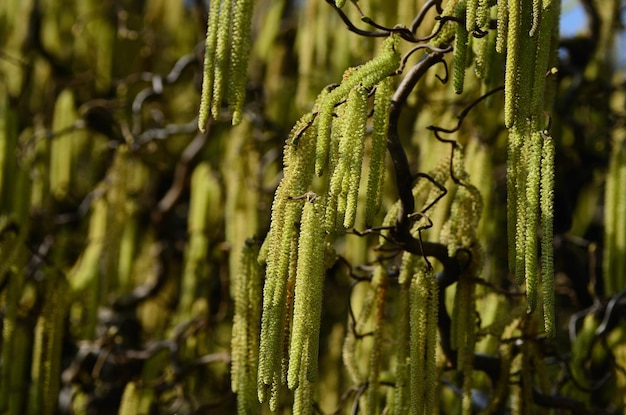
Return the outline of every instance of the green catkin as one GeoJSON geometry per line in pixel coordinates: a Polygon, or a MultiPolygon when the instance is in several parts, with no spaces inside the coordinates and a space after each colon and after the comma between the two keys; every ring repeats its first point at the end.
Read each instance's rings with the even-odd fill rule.
{"type": "Polygon", "coordinates": [[[288,143],[285,148],[284,160],[285,164],[284,176],[277,189],[272,207],[272,222],[267,238],[269,237],[265,286],[263,290],[263,310],[261,322],[261,338],[258,371],[259,399],[265,398],[266,385],[271,385],[279,372],[283,354],[283,341],[285,337],[285,330],[287,283],[293,240],[297,234],[296,224],[299,222],[303,201],[290,199],[304,194],[313,174],[315,143],[315,127],[305,131],[296,145],[288,143]]]}
{"type": "Polygon", "coordinates": [[[333,234],[342,230],[342,225],[345,213],[346,194],[342,196],[344,180],[346,180],[346,190],[347,188],[347,176],[350,174],[349,169],[349,157],[341,157],[347,150],[347,139],[344,135],[345,130],[344,125],[348,117],[344,115],[346,112],[346,104],[336,107],[337,118],[333,124],[329,153],[329,187],[326,205],[324,224],[326,230],[329,234],[333,234]],[[340,209],[340,198],[343,205],[340,209]]]}
{"type": "Polygon", "coordinates": [[[62,339],[64,331],[65,312],[67,307],[66,300],[69,289],[69,285],[64,277],[58,277],[54,282],[48,281],[48,295],[44,302],[43,309],[35,328],[35,337],[33,351],[33,365],[31,371],[32,382],[31,390],[37,389],[35,393],[38,398],[29,403],[29,408],[38,408],[27,412],[45,415],[51,415],[55,413],[61,380],[58,375],[61,371],[61,357],[62,339]]]}
{"type": "Polygon", "coordinates": [[[488,25],[490,12],[489,0],[478,0],[478,6],[476,18],[476,24],[478,28],[483,28],[488,25]]]}
{"type": "Polygon", "coordinates": [[[465,21],[465,27],[467,32],[471,32],[475,30],[480,27],[477,23],[477,16],[479,0],[466,0],[465,21]]]}
{"type": "Polygon", "coordinates": [[[344,139],[346,143],[345,150],[342,155],[341,148],[339,157],[348,158],[349,162],[349,173],[343,180],[347,184],[345,217],[342,225],[347,229],[353,227],[355,222],[358,197],[364,153],[364,144],[367,120],[368,102],[368,91],[362,87],[358,87],[349,93],[347,104],[344,127],[344,139]]]}
{"type": "MultiPolygon", "coordinates": [[[[515,118],[514,123],[521,124],[530,119],[531,112],[534,74],[538,67],[543,67],[540,77],[545,78],[545,62],[540,63],[536,61],[537,57],[538,36],[531,37],[529,33],[532,23],[532,11],[528,2],[520,2],[521,14],[521,19],[519,35],[519,52],[516,67],[517,76],[516,80],[517,84],[516,89],[517,92],[515,108],[515,118]]],[[[543,102],[543,91],[540,91],[539,98],[543,102]]]]}
{"type": "Polygon", "coordinates": [[[410,292],[410,375],[410,389],[411,415],[419,415],[423,414],[423,400],[425,389],[425,363],[426,343],[425,335],[427,327],[427,317],[428,289],[425,280],[425,271],[422,269],[415,274],[411,283],[410,292]]]}
{"type": "Polygon", "coordinates": [[[400,288],[398,295],[397,305],[398,309],[396,323],[396,339],[397,343],[396,366],[396,381],[394,389],[394,414],[401,415],[409,413],[409,379],[410,357],[409,353],[410,343],[410,325],[409,321],[410,305],[410,289],[412,276],[416,271],[416,266],[419,262],[419,257],[409,253],[405,252],[402,257],[402,262],[398,281],[400,288]]]}
{"type": "Polygon", "coordinates": [[[506,50],[507,52],[505,70],[505,94],[504,113],[505,127],[511,128],[517,118],[517,108],[519,71],[518,68],[521,51],[521,47],[520,38],[522,37],[521,30],[522,1],[510,1],[508,11],[507,44],[506,50]]]}
{"type": "Polygon", "coordinates": [[[554,199],[554,183],[555,179],[554,168],[555,147],[553,139],[548,136],[544,136],[542,149],[541,172],[541,195],[540,199],[541,221],[541,252],[542,256],[541,261],[542,294],[544,313],[544,328],[546,333],[549,338],[554,338],[556,334],[555,315],[555,283],[553,249],[553,230],[554,208],[553,197],[554,199]]]}
{"type": "Polygon", "coordinates": [[[349,70],[349,76],[345,77],[342,83],[325,96],[320,108],[317,144],[315,156],[315,169],[318,176],[321,176],[327,166],[329,151],[332,119],[335,106],[348,95],[350,91],[360,85],[364,88],[371,88],[387,77],[396,73],[400,65],[401,60],[401,56],[398,50],[398,39],[396,35],[391,35],[384,41],[379,54],[372,60],[353,70],[349,70]]]}
{"type": "MultiPolygon", "coordinates": [[[[313,384],[306,378],[306,374],[302,371],[301,376],[299,383],[300,386],[296,389],[294,395],[293,415],[313,415],[313,384]]],[[[302,362],[302,366],[306,364],[305,362],[302,362]]],[[[310,354],[308,350],[306,354],[310,354]]],[[[304,354],[303,357],[304,360],[304,354]]]]}
{"type": "Polygon", "coordinates": [[[543,0],[543,8],[537,6],[538,10],[535,11],[535,3],[539,3],[540,0],[533,1],[533,19],[537,13],[541,13],[539,22],[540,28],[538,35],[535,63],[535,69],[533,79],[533,84],[531,98],[531,116],[538,120],[542,119],[542,113],[544,105],[546,84],[546,75],[548,68],[552,45],[552,30],[554,11],[552,0],[543,0]]]}
{"type": "Polygon", "coordinates": [[[252,15],[254,4],[253,0],[236,0],[234,4],[232,23],[232,38],[230,50],[230,69],[228,91],[229,102],[232,112],[232,124],[236,125],[241,122],[243,105],[245,100],[245,91],[247,75],[247,70],[249,54],[251,44],[250,33],[252,15]]]}
{"type": "Polygon", "coordinates": [[[295,288],[292,335],[290,343],[289,366],[287,381],[288,386],[291,390],[298,388],[301,370],[306,370],[310,381],[314,380],[315,375],[309,371],[309,367],[301,368],[301,361],[312,367],[317,367],[317,354],[304,355],[305,351],[312,352],[316,351],[319,340],[319,332],[321,312],[323,280],[324,276],[323,264],[324,244],[324,232],[321,226],[320,215],[317,211],[313,197],[304,204],[302,215],[301,230],[298,245],[298,258],[295,288]]]}
{"type": "Polygon", "coordinates": [[[496,52],[501,54],[505,52],[507,47],[508,27],[508,1],[504,0],[497,1],[497,12],[496,16],[497,20],[496,37],[496,44],[495,48],[496,52]]]}
{"type": "MultiPolygon", "coordinates": [[[[515,278],[517,283],[521,285],[525,282],[526,250],[526,236],[528,229],[526,225],[527,205],[523,195],[525,195],[527,174],[527,163],[529,156],[529,146],[523,146],[520,150],[520,162],[514,177],[516,189],[518,196],[516,207],[515,216],[516,223],[515,230],[515,249],[516,253],[515,260],[515,278]]],[[[522,137],[526,141],[528,137],[527,131],[524,131],[522,137]]]]}
{"type": "Polygon", "coordinates": [[[335,3],[336,7],[341,8],[343,8],[346,2],[346,0],[335,0],[335,3]]]}
{"type": "Polygon", "coordinates": [[[528,305],[528,313],[534,311],[537,303],[537,298],[539,283],[539,278],[537,274],[537,258],[538,248],[536,231],[539,224],[539,193],[541,171],[542,138],[540,132],[533,132],[530,137],[530,141],[529,157],[527,161],[528,170],[526,184],[526,198],[525,203],[526,213],[525,226],[526,230],[525,243],[525,268],[526,294],[528,305]]]}
{"type": "Polygon", "coordinates": [[[389,108],[394,90],[392,78],[388,77],[381,81],[376,88],[374,103],[374,111],[368,179],[366,202],[366,212],[365,216],[366,226],[372,226],[374,222],[375,216],[381,208],[385,170],[386,146],[387,131],[389,124],[389,108]]]}
{"type": "MultiPolygon", "coordinates": [[[[466,65],[467,53],[469,41],[469,34],[467,29],[464,25],[459,23],[457,27],[453,61],[453,86],[455,93],[460,94],[463,92],[466,65]]],[[[462,19],[465,12],[465,2],[459,2],[455,11],[455,16],[460,19],[462,19]]]]}
{"type": "Polygon", "coordinates": [[[331,131],[329,152],[328,159],[328,194],[326,200],[325,206],[324,226],[328,234],[342,233],[343,229],[342,225],[345,212],[345,194],[343,198],[343,207],[341,211],[339,209],[339,200],[341,196],[344,180],[349,173],[349,165],[347,157],[341,157],[342,152],[345,153],[346,140],[344,138],[345,122],[349,117],[345,116],[346,110],[345,103],[335,108],[335,115],[331,131]]]}
{"type": "Polygon", "coordinates": [[[228,68],[230,27],[232,4],[230,0],[220,2],[221,4],[219,12],[217,34],[215,49],[213,79],[213,87],[211,105],[211,113],[214,119],[219,120],[222,106],[222,101],[224,94],[224,88],[226,85],[228,68]]]}
{"type": "Polygon", "coordinates": [[[367,396],[367,412],[371,415],[376,415],[380,413],[380,390],[379,392],[382,351],[384,341],[383,337],[385,321],[384,317],[386,304],[385,299],[387,292],[387,278],[388,274],[386,268],[380,263],[376,268],[373,276],[371,286],[374,291],[375,301],[373,337],[373,342],[370,354],[369,363],[368,387],[367,396]]]}
{"type": "MultiPolygon", "coordinates": [[[[542,7],[542,0],[532,0],[532,21],[531,26],[529,32],[529,36],[533,37],[537,34],[537,30],[539,30],[539,27],[543,18],[541,11],[542,7]]],[[[545,33],[547,34],[551,32],[548,29],[545,33]]],[[[544,62],[542,61],[536,61],[539,62],[544,62]]]]}
{"type": "Polygon", "coordinates": [[[457,367],[463,374],[463,380],[462,415],[470,415],[472,412],[472,398],[473,376],[473,361],[475,341],[475,324],[474,319],[475,313],[474,288],[474,284],[468,280],[469,275],[462,275],[457,286],[457,296],[460,296],[460,301],[458,302],[460,309],[459,315],[460,317],[457,324],[457,340],[458,350],[457,367]]]}
{"type": "Polygon", "coordinates": [[[472,38],[473,49],[474,55],[474,69],[477,79],[484,79],[487,75],[489,66],[490,52],[489,48],[493,46],[490,41],[490,36],[489,34],[482,38],[472,38]]]}
{"type": "Polygon", "coordinates": [[[214,81],[213,77],[215,65],[215,54],[219,21],[219,12],[222,1],[213,1],[210,5],[206,38],[205,52],[203,70],[203,78],[201,99],[198,122],[198,127],[201,132],[205,132],[211,105],[211,99],[214,81]]]}
{"type": "Polygon", "coordinates": [[[426,342],[425,385],[424,414],[434,414],[437,406],[436,395],[438,383],[437,365],[438,329],[439,288],[439,287],[433,268],[427,268],[425,276],[425,281],[428,291],[428,300],[426,308],[426,342]]]}
{"type": "Polygon", "coordinates": [[[261,295],[261,269],[257,260],[259,249],[258,245],[252,241],[246,241],[241,256],[241,265],[239,273],[234,280],[235,287],[233,327],[231,338],[231,369],[232,389],[237,395],[238,414],[245,414],[255,410],[256,404],[255,392],[256,378],[256,361],[258,357],[258,338],[259,334],[258,325],[261,315],[260,305],[258,299],[261,295]]]}
{"type": "Polygon", "coordinates": [[[519,196],[515,184],[515,175],[520,162],[520,146],[521,140],[517,136],[519,132],[516,128],[509,130],[509,138],[507,144],[506,182],[507,230],[508,257],[509,273],[516,274],[515,266],[516,264],[516,246],[515,242],[516,232],[516,215],[519,196]]]}
{"type": "Polygon", "coordinates": [[[139,405],[139,400],[140,398],[137,392],[137,387],[136,383],[132,381],[126,384],[120,403],[119,415],[133,415],[138,413],[139,405]]]}

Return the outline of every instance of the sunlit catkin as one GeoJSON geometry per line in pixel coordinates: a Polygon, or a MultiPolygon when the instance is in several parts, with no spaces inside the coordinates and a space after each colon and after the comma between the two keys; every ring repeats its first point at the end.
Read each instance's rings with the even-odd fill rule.
{"type": "Polygon", "coordinates": [[[353,70],[350,70],[348,76],[345,76],[342,83],[325,96],[320,108],[317,144],[315,159],[315,169],[318,176],[321,176],[325,170],[328,162],[331,131],[330,128],[332,121],[334,108],[340,101],[346,98],[350,91],[360,85],[365,88],[371,88],[387,77],[394,74],[398,69],[400,65],[401,56],[398,50],[398,40],[395,35],[391,35],[383,42],[380,52],[375,58],[353,70]]]}
{"type": "Polygon", "coordinates": [[[230,51],[230,60],[228,92],[229,102],[232,113],[232,124],[237,125],[241,121],[243,104],[245,99],[245,89],[246,85],[248,60],[251,43],[250,34],[251,23],[254,0],[236,0],[233,7],[232,36],[230,51]]]}
{"type": "Polygon", "coordinates": [[[412,254],[405,252],[402,257],[402,262],[398,282],[400,286],[400,292],[398,293],[397,304],[396,333],[395,339],[397,343],[396,366],[396,383],[394,389],[394,414],[399,415],[403,415],[409,413],[410,403],[410,392],[409,388],[410,380],[409,372],[410,366],[410,319],[411,289],[410,291],[412,277],[417,271],[416,267],[420,262],[420,258],[412,254]]]}
{"type": "Polygon", "coordinates": [[[508,13],[506,58],[505,75],[505,95],[504,114],[505,126],[508,128],[512,127],[516,118],[519,73],[518,68],[521,50],[520,39],[522,37],[521,30],[522,1],[511,1],[509,4],[508,13]]]}
{"type": "Polygon", "coordinates": [[[556,333],[555,318],[555,282],[554,269],[553,246],[554,192],[554,187],[555,177],[554,168],[555,146],[552,137],[545,135],[543,139],[541,167],[541,191],[540,200],[541,222],[541,262],[542,294],[544,313],[544,326],[547,336],[551,338],[555,337],[556,333]]]}
{"type": "Polygon", "coordinates": [[[393,92],[393,82],[392,78],[385,78],[376,88],[374,103],[374,110],[372,134],[369,167],[366,203],[366,225],[370,226],[373,225],[375,216],[379,211],[382,203],[383,186],[385,174],[386,142],[389,123],[389,112],[388,110],[393,92]]]}
{"type": "Polygon", "coordinates": [[[219,11],[217,34],[217,38],[215,48],[213,80],[213,87],[211,103],[211,113],[214,119],[219,119],[222,106],[222,101],[224,97],[224,90],[227,80],[228,65],[230,37],[230,25],[232,5],[231,1],[227,0],[225,1],[220,1],[221,5],[219,11]]]}
{"type": "Polygon", "coordinates": [[[212,94],[214,81],[213,76],[215,64],[215,51],[217,42],[217,38],[219,19],[219,12],[222,1],[213,1],[210,5],[205,47],[205,51],[203,69],[203,78],[201,99],[198,122],[199,131],[205,132],[210,111],[212,94]]]}
{"type": "Polygon", "coordinates": [[[425,374],[426,340],[428,293],[428,287],[424,280],[425,274],[423,269],[417,272],[411,283],[410,292],[410,375],[410,399],[411,415],[423,414],[423,401],[425,389],[425,374]]]}
{"type": "Polygon", "coordinates": [[[468,32],[474,31],[478,28],[477,23],[477,15],[479,0],[465,0],[466,4],[465,11],[465,27],[468,32]]]}
{"type": "MultiPolygon", "coordinates": [[[[463,92],[466,64],[466,60],[469,41],[469,34],[466,26],[460,23],[457,26],[453,63],[453,86],[455,93],[460,94],[463,92]]],[[[463,1],[456,6],[455,15],[458,19],[462,19],[465,13],[465,9],[466,3],[463,1]]]]}
{"type": "Polygon", "coordinates": [[[497,2],[497,25],[496,44],[495,48],[496,52],[500,53],[504,53],[506,51],[506,47],[508,27],[508,1],[501,0],[497,2]]]}
{"type": "Polygon", "coordinates": [[[388,279],[388,273],[386,267],[382,264],[378,264],[373,275],[371,286],[375,293],[374,308],[374,313],[373,342],[370,353],[369,359],[368,390],[366,395],[367,407],[367,413],[372,415],[379,414],[381,410],[381,394],[379,390],[384,340],[383,338],[385,322],[385,314],[388,279]]]}
{"type": "Polygon", "coordinates": [[[428,293],[428,297],[426,305],[426,329],[425,336],[426,340],[425,351],[425,385],[424,408],[424,414],[430,414],[434,413],[437,406],[436,394],[438,385],[437,362],[438,332],[439,289],[438,283],[434,271],[431,266],[425,270],[424,280],[428,293]]]}
{"type": "MultiPolygon", "coordinates": [[[[292,249],[292,243],[297,236],[297,224],[300,220],[303,201],[300,197],[305,193],[313,175],[315,143],[315,128],[303,131],[296,145],[291,138],[285,148],[284,160],[285,164],[284,176],[276,191],[272,208],[272,222],[267,237],[268,238],[266,278],[263,293],[263,310],[261,322],[261,334],[258,373],[258,386],[259,399],[265,399],[267,386],[274,384],[275,379],[280,379],[281,366],[283,357],[283,342],[285,338],[285,320],[287,313],[287,282],[292,249]]],[[[292,138],[300,133],[296,130],[292,130],[292,138]]],[[[272,390],[278,390],[273,385],[272,390]]]]}
{"type": "Polygon", "coordinates": [[[231,339],[231,385],[233,392],[237,393],[238,414],[247,414],[254,410],[257,404],[256,393],[256,382],[257,372],[256,361],[258,357],[258,338],[259,334],[258,323],[261,317],[260,306],[262,275],[261,268],[257,260],[259,249],[258,245],[252,241],[247,241],[243,249],[239,274],[233,280],[235,288],[233,325],[231,339]]]}
{"type": "Polygon", "coordinates": [[[345,147],[342,155],[340,146],[340,157],[344,157],[348,159],[349,167],[349,173],[344,179],[344,183],[347,184],[345,216],[344,217],[343,225],[345,229],[353,227],[356,217],[357,204],[364,152],[364,144],[367,120],[368,102],[368,90],[359,86],[350,92],[348,98],[345,117],[347,117],[344,124],[344,133],[345,147]]]}
{"type": "Polygon", "coordinates": [[[317,356],[322,299],[322,294],[324,271],[323,267],[324,241],[324,232],[321,226],[320,214],[317,210],[315,195],[309,195],[304,205],[302,214],[300,235],[298,241],[298,260],[295,284],[295,296],[293,314],[293,324],[290,343],[289,364],[287,382],[289,389],[295,389],[299,387],[300,371],[306,371],[308,381],[315,381],[317,366],[317,356]],[[300,367],[304,363],[306,367],[300,367]]]}
{"type": "Polygon", "coordinates": [[[533,132],[530,137],[530,146],[527,163],[528,168],[525,193],[526,197],[525,203],[526,213],[525,225],[526,229],[525,246],[525,268],[526,294],[528,305],[528,312],[534,311],[537,303],[537,297],[539,285],[537,267],[537,255],[538,251],[537,236],[536,230],[539,224],[539,191],[541,171],[542,138],[540,132],[533,132]]]}

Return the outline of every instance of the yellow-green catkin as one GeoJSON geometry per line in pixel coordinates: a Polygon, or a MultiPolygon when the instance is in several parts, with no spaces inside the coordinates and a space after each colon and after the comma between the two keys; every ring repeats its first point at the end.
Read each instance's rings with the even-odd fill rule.
{"type": "Polygon", "coordinates": [[[66,300],[69,288],[64,276],[59,276],[47,282],[47,296],[44,303],[42,312],[38,319],[35,329],[35,336],[33,350],[33,362],[31,372],[31,399],[29,400],[27,413],[32,414],[50,415],[54,414],[57,407],[57,400],[60,388],[61,356],[62,341],[64,332],[65,313],[67,308],[66,300]]]}
{"type": "Polygon", "coordinates": [[[359,67],[348,71],[342,83],[325,96],[320,106],[317,143],[315,158],[315,171],[320,177],[326,169],[328,161],[333,113],[336,105],[348,96],[351,91],[360,85],[364,88],[371,88],[387,77],[395,74],[400,65],[401,57],[398,47],[398,38],[394,35],[390,35],[383,43],[379,54],[373,59],[359,67]]]}
{"type": "Polygon", "coordinates": [[[230,0],[221,1],[219,12],[217,32],[217,38],[215,48],[213,79],[213,86],[211,104],[211,113],[214,119],[219,119],[221,111],[224,94],[224,87],[226,86],[229,62],[228,59],[229,55],[228,51],[230,42],[230,27],[232,4],[230,0]]]}
{"type": "Polygon", "coordinates": [[[553,338],[556,334],[555,311],[555,283],[553,249],[554,189],[555,176],[554,169],[555,146],[553,138],[549,136],[545,136],[543,140],[541,167],[541,193],[540,200],[541,222],[541,264],[542,294],[544,313],[544,328],[548,337],[553,338]]]}
{"type": "Polygon", "coordinates": [[[437,406],[437,396],[436,396],[438,385],[437,360],[438,334],[439,287],[434,271],[430,266],[425,271],[424,281],[428,292],[428,297],[426,307],[426,331],[425,336],[426,340],[425,351],[425,385],[424,408],[424,414],[434,414],[437,406]]]}
{"type": "Polygon", "coordinates": [[[427,322],[427,308],[428,294],[427,287],[424,280],[424,270],[419,270],[411,282],[410,311],[410,389],[410,406],[412,415],[423,414],[423,400],[425,388],[425,337],[427,322]]]}
{"type": "Polygon", "coordinates": [[[73,148],[76,144],[76,133],[70,132],[77,118],[73,94],[72,90],[66,89],[60,93],[55,104],[53,124],[52,129],[59,135],[52,140],[50,151],[50,192],[58,199],[62,199],[66,196],[70,189],[70,183],[72,175],[72,166],[74,163],[72,159],[73,148]]]}
{"type": "Polygon", "coordinates": [[[315,196],[308,196],[303,208],[300,234],[298,242],[298,259],[295,283],[295,296],[293,314],[293,324],[290,343],[289,364],[287,382],[289,389],[295,389],[299,387],[300,371],[306,371],[308,381],[314,381],[317,375],[317,353],[318,349],[324,273],[324,231],[322,227],[315,196]]]}
{"type": "Polygon", "coordinates": [[[198,286],[206,276],[207,271],[205,267],[206,255],[208,248],[207,226],[211,208],[210,201],[215,199],[213,193],[219,190],[219,185],[210,168],[209,163],[201,163],[194,170],[191,177],[191,190],[188,223],[189,240],[185,255],[185,261],[181,284],[179,310],[185,319],[189,319],[193,302],[196,297],[196,290],[198,286]]]}
{"type": "Polygon", "coordinates": [[[465,21],[465,27],[468,32],[471,32],[479,28],[477,24],[477,15],[479,4],[479,0],[466,0],[465,21]]]}
{"type": "Polygon", "coordinates": [[[232,124],[236,125],[241,122],[243,105],[245,100],[245,93],[248,61],[251,43],[250,35],[252,14],[254,5],[254,0],[239,0],[234,2],[232,29],[232,39],[230,51],[230,70],[228,89],[229,103],[232,113],[232,124]]]}
{"type": "Polygon", "coordinates": [[[476,15],[476,26],[482,29],[489,24],[490,10],[490,0],[478,0],[478,7],[476,15]]]}
{"type": "Polygon", "coordinates": [[[516,112],[517,110],[518,86],[520,57],[521,51],[521,37],[523,36],[521,32],[522,16],[522,1],[510,1],[508,9],[507,38],[505,76],[505,94],[504,115],[505,125],[508,129],[512,127],[517,116],[516,112]]]}
{"type": "Polygon", "coordinates": [[[222,0],[211,1],[210,7],[205,45],[205,51],[203,69],[203,79],[198,124],[200,131],[205,132],[209,116],[211,105],[211,99],[214,81],[213,76],[215,64],[215,53],[217,42],[217,37],[219,21],[219,12],[222,0]]]}
{"type": "Polygon", "coordinates": [[[508,27],[508,1],[501,0],[497,2],[497,12],[496,16],[497,22],[496,46],[495,47],[496,52],[500,53],[504,53],[506,50],[506,46],[508,27]]]}
{"type": "MultiPolygon", "coordinates": [[[[453,86],[455,93],[460,94],[463,92],[466,64],[466,60],[469,41],[469,34],[465,25],[459,23],[457,26],[453,62],[453,86]]],[[[455,16],[461,20],[465,14],[466,8],[466,4],[464,0],[457,5],[455,12],[455,16]]]]}
{"type": "Polygon", "coordinates": [[[526,213],[525,224],[526,231],[525,236],[525,260],[524,264],[525,270],[526,290],[526,294],[528,305],[528,312],[534,311],[537,303],[537,298],[539,286],[539,279],[537,265],[537,256],[538,250],[537,231],[539,223],[539,206],[540,198],[539,196],[540,190],[542,143],[542,138],[540,132],[533,132],[530,137],[530,146],[527,163],[528,168],[525,193],[526,197],[525,204],[526,213]]]}
{"type": "Polygon", "coordinates": [[[388,277],[387,270],[383,264],[378,264],[373,275],[371,286],[374,291],[374,315],[373,342],[370,353],[369,362],[368,387],[366,399],[367,403],[367,413],[373,415],[381,413],[381,394],[379,390],[384,341],[383,337],[385,322],[385,313],[388,277]]]}
{"type": "Polygon", "coordinates": [[[343,142],[345,146],[340,146],[340,152],[339,157],[347,159],[348,166],[348,175],[344,177],[342,188],[342,196],[345,191],[345,214],[343,222],[344,229],[353,227],[355,222],[361,175],[364,153],[364,144],[367,120],[368,102],[368,90],[362,87],[358,87],[349,93],[347,104],[345,117],[343,142]]]}
{"type": "Polygon", "coordinates": [[[411,285],[413,276],[418,271],[418,267],[422,265],[421,258],[405,251],[402,257],[402,262],[398,282],[400,286],[397,302],[396,334],[395,338],[397,343],[396,364],[396,382],[394,388],[393,408],[396,415],[403,415],[409,413],[410,409],[410,377],[409,373],[410,367],[410,339],[411,329],[410,325],[411,305],[411,285]]]}
{"type": "Polygon", "coordinates": [[[491,55],[493,46],[492,41],[493,37],[490,31],[486,36],[479,38],[473,37],[471,40],[473,46],[474,60],[474,70],[477,78],[484,79],[489,72],[489,63],[491,59],[491,55]]]}
{"type": "MultiPolygon", "coordinates": [[[[300,220],[303,201],[300,197],[305,193],[313,175],[315,142],[315,128],[305,130],[296,144],[291,138],[285,147],[284,158],[285,167],[284,176],[276,191],[272,208],[272,222],[267,237],[267,263],[265,285],[263,291],[263,310],[261,322],[261,333],[258,376],[258,391],[260,400],[265,400],[267,387],[274,384],[276,379],[280,378],[281,367],[283,356],[283,343],[285,336],[285,321],[287,310],[287,282],[293,242],[297,235],[297,224],[300,220]]],[[[277,391],[278,385],[273,385],[272,390],[277,391]]],[[[292,136],[298,132],[292,130],[292,136]]]]}
{"type": "Polygon", "coordinates": [[[536,52],[531,99],[531,116],[535,118],[537,123],[543,118],[542,114],[544,107],[546,83],[547,74],[550,63],[550,55],[552,51],[552,43],[553,33],[552,26],[554,23],[555,10],[551,0],[543,0],[543,5],[541,0],[535,0],[533,3],[533,25],[538,25],[539,32],[534,35],[538,37],[536,52]],[[539,22],[534,20],[539,18],[539,22]]]}
{"type": "Polygon", "coordinates": [[[410,330],[409,365],[410,369],[409,384],[411,414],[432,414],[435,407],[437,385],[438,381],[436,357],[438,325],[438,319],[439,289],[433,269],[421,260],[420,265],[411,282],[410,289],[410,330]]]}
{"type": "Polygon", "coordinates": [[[259,245],[250,239],[245,245],[242,252],[240,272],[234,280],[235,287],[233,327],[231,338],[231,374],[232,390],[237,393],[237,405],[239,414],[248,414],[256,411],[258,406],[256,395],[257,363],[259,344],[259,329],[258,325],[261,315],[260,300],[261,296],[262,272],[257,260],[259,245]]]}
{"type": "Polygon", "coordinates": [[[127,383],[124,389],[121,400],[120,404],[119,415],[133,415],[138,413],[139,408],[139,395],[137,392],[137,386],[136,382],[132,382],[127,383]]]}
{"type": "Polygon", "coordinates": [[[382,202],[383,186],[385,174],[386,142],[389,123],[389,107],[393,92],[393,79],[388,77],[381,81],[376,88],[374,103],[374,110],[369,169],[366,202],[366,212],[365,217],[367,226],[373,226],[375,215],[379,212],[382,202]]]}

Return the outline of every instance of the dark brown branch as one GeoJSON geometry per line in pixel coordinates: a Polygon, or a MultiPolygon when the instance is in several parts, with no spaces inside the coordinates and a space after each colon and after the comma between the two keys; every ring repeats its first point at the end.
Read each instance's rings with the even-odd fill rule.
{"type": "Polygon", "coordinates": [[[443,11],[441,4],[442,0],[429,0],[420,10],[418,14],[415,18],[411,24],[410,28],[411,32],[415,34],[417,30],[421,24],[427,13],[434,5],[438,14],[441,14],[443,11]]]}

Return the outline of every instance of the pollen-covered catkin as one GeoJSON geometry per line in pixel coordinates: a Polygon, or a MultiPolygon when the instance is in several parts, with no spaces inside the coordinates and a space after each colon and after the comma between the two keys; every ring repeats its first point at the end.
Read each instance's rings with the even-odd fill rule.
{"type": "Polygon", "coordinates": [[[518,68],[521,50],[520,40],[522,36],[521,31],[521,27],[522,1],[509,1],[508,15],[507,38],[505,76],[505,100],[504,113],[505,125],[508,129],[512,127],[516,118],[518,92],[518,85],[519,73],[518,68]]]}
{"type": "Polygon", "coordinates": [[[245,98],[245,91],[247,75],[247,70],[249,54],[251,44],[250,33],[251,23],[253,8],[253,0],[239,0],[234,2],[232,22],[232,39],[230,51],[230,68],[228,90],[228,95],[229,103],[232,113],[232,125],[238,125],[242,118],[242,111],[245,98]]]}
{"type": "Polygon", "coordinates": [[[212,1],[210,7],[206,38],[203,71],[202,91],[198,122],[199,131],[205,132],[210,111],[213,86],[214,81],[213,77],[215,62],[215,52],[217,41],[220,5],[223,1],[212,1]]]}
{"type": "Polygon", "coordinates": [[[291,335],[287,381],[288,387],[293,390],[299,387],[302,370],[307,374],[306,378],[310,381],[315,381],[317,369],[317,354],[319,338],[324,270],[324,232],[321,226],[320,213],[318,213],[314,195],[308,195],[303,208],[300,235],[298,241],[298,259],[295,284],[295,295],[293,315],[293,325],[291,335]]]}
{"type": "Polygon", "coordinates": [[[374,103],[374,111],[368,179],[366,202],[366,225],[371,226],[374,222],[374,218],[380,209],[382,202],[382,198],[385,168],[387,130],[389,125],[389,113],[388,109],[391,102],[393,91],[393,79],[388,77],[381,81],[376,88],[374,103]]]}
{"type": "Polygon", "coordinates": [[[347,117],[344,124],[344,138],[346,145],[344,152],[340,156],[348,159],[349,167],[349,173],[344,179],[344,183],[347,184],[346,193],[346,205],[343,225],[345,229],[353,227],[355,222],[364,151],[364,144],[367,120],[368,102],[368,92],[366,88],[359,86],[351,91],[348,97],[345,117],[347,117]]]}
{"type": "Polygon", "coordinates": [[[230,43],[230,24],[232,5],[232,1],[221,1],[218,20],[217,37],[215,48],[213,80],[213,87],[211,103],[211,113],[214,119],[219,119],[224,95],[224,89],[227,84],[227,74],[229,62],[228,61],[229,55],[228,51],[230,43]]]}
{"type": "MultiPolygon", "coordinates": [[[[469,34],[465,25],[459,23],[457,27],[453,61],[453,86],[455,93],[460,94],[463,92],[466,64],[467,53],[469,41],[469,34]]],[[[465,2],[463,1],[457,5],[457,9],[455,11],[455,16],[461,20],[465,12],[465,2]]]]}
{"type": "Polygon", "coordinates": [[[526,287],[526,294],[528,305],[528,312],[532,312],[536,307],[539,282],[537,266],[537,234],[536,230],[539,224],[539,192],[541,171],[542,138],[540,132],[533,132],[530,137],[530,145],[529,156],[527,161],[528,169],[526,184],[526,199],[525,203],[526,213],[525,228],[526,226],[525,249],[525,265],[526,287]]]}
{"type": "Polygon", "coordinates": [[[329,155],[331,128],[335,106],[349,94],[352,90],[360,85],[365,88],[371,88],[387,77],[395,74],[400,65],[401,57],[398,47],[398,39],[396,35],[391,35],[383,42],[380,53],[372,60],[355,69],[348,71],[342,83],[325,96],[320,108],[317,146],[315,157],[315,169],[318,176],[322,175],[326,168],[329,155]]]}
{"type": "Polygon", "coordinates": [[[542,295],[544,311],[544,327],[547,337],[552,338],[556,335],[554,293],[555,285],[553,247],[553,230],[554,208],[553,197],[554,199],[554,183],[555,179],[554,168],[555,146],[552,137],[545,135],[543,139],[541,167],[541,194],[540,198],[541,222],[542,235],[541,236],[541,261],[542,295]]]}

